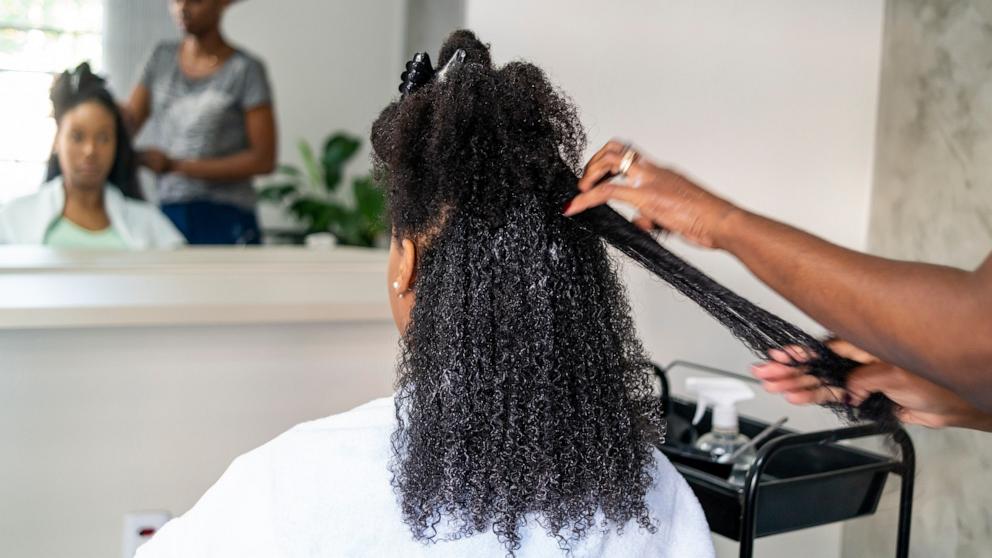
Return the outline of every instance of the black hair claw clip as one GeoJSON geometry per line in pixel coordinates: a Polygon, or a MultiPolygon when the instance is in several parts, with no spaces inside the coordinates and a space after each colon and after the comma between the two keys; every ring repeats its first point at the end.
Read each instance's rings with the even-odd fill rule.
{"type": "Polygon", "coordinates": [[[430,56],[425,52],[415,53],[413,58],[406,63],[406,70],[401,75],[402,83],[398,86],[403,98],[409,95],[433,79],[435,71],[431,64],[430,56]]]}

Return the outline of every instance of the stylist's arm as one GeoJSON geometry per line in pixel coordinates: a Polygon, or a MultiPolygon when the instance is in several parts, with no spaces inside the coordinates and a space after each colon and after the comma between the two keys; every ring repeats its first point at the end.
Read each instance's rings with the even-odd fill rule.
{"type": "Polygon", "coordinates": [[[804,365],[812,356],[809,351],[793,346],[769,352],[770,361],[752,365],[752,372],[761,382],[767,392],[780,394],[792,404],[826,404],[834,402],[845,402],[857,407],[874,393],[882,393],[896,405],[896,415],[901,422],[933,428],[957,427],[992,432],[992,413],[982,412],[953,392],[905,370],[879,360],[872,355],[843,340],[833,339],[826,344],[836,353],[862,364],[851,371],[843,388],[825,385],[820,378],[808,374],[804,365]]]}
{"type": "Polygon", "coordinates": [[[975,272],[942,266],[884,259],[843,248],[792,227],[745,210],[703,188],[681,174],[651,163],[639,155],[626,170],[624,183],[604,181],[620,172],[626,146],[611,141],[591,158],[579,183],[580,192],[564,210],[569,216],[614,199],[637,208],[639,226],[657,225],[700,246],[725,250],[740,260],[761,280],[833,332],[886,361],[952,389],[984,411],[992,411],[992,257],[987,258],[975,272]]]}

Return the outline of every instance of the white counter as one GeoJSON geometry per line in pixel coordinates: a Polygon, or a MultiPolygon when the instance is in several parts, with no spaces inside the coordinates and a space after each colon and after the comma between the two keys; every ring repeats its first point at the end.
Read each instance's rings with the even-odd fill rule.
{"type": "Polygon", "coordinates": [[[0,247],[0,329],[22,329],[102,326],[289,323],[363,321],[390,320],[385,281],[387,254],[384,250],[337,248],[328,250],[264,247],[234,248],[190,248],[174,251],[126,252],[65,251],[41,247],[0,247]]]}

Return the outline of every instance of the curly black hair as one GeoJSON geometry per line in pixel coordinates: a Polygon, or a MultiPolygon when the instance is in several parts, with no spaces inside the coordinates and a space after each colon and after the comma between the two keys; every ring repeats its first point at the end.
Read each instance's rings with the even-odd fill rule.
{"type": "Polygon", "coordinates": [[[650,364],[634,331],[624,291],[601,238],[561,214],[562,204],[573,194],[586,139],[573,104],[532,64],[517,62],[494,68],[487,48],[470,31],[457,31],[448,38],[437,60],[442,66],[458,48],[466,52],[465,62],[444,83],[434,80],[386,108],[373,125],[372,141],[377,169],[384,173],[394,237],[413,239],[418,247],[414,304],[408,328],[402,336],[395,403],[398,427],[393,436],[393,485],[400,498],[403,517],[417,540],[454,539],[492,530],[511,555],[520,548],[520,528],[535,520],[566,550],[593,528],[621,527],[632,519],[649,531],[656,529],[645,502],[655,463],[654,448],[664,437],[664,420],[650,381],[650,364]]]}
{"type": "MultiPolygon", "coordinates": [[[[420,249],[415,277],[416,303],[402,341],[396,401],[398,428],[393,437],[393,482],[400,495],[403,516],[419,540],[466,536],[491,528],[511,553],[520,546],[519,529],[533,513],[566,550],[594,527],[597,509],[617,528],[634,518],[646,530],[654,528],[643,498],[651,483],[652,447],[664,437],[664,421],[648,380],[649,363],[633,330],[628,302],[603,244],[604,240],[693,300],[759,355],[790,344],[807,346],[818,356],[808,364],[809,372],[830,385],[842,386],[857,363],[837,355],[818,339],[737,295],[669,251],[610,208],[602,205],[569,220],[561,215],[562,204],[573,196],[586,139],[573,104],[535,66],[520,61],[493,68],[488,49],[470,31],[457,31],[449,37],[438,56],[441,67],[460,49],[466,60],[443,81],[434,78],[426,55],[411,61],[401,87],[404,97],[385,108],[371,129],[375,165],[384,178],[395,238],[412,238],[420,249]]],[[[883,394],[875,394],[856,409],[842,402],[830,406],[850,420],[872,419],[894,428],[894,405],[883,394]]]]}
{"type": "MultiPolygon", "coordinates": [[[[92,72],[88,63],[83,63],[71,71],[66,71],[56,77],[50,91],[50,96],[53,106],[53,116],[60,127],[64,115],[74,108],[85,102],[97,102],[112,114],[115,124],[116,148],[114,162],[106,180],[118,187],[126,197],[140,200],[144,199],[138,178],[138,159],[120,108],[107,88],[105,80],[92,72]]],[[[45,178],[49,181],[62,173],[57,153],[50,156],[45,178]]]]}

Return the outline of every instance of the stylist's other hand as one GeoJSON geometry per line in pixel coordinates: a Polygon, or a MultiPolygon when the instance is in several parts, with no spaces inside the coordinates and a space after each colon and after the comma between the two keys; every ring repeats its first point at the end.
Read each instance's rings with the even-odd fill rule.
{"type": "Polygon", "coordinates": [[[564,215],[570,216],[612,200],[623,202],[635,207],[639,214],[633,221],[640,227],[646,229],[658,227],[680,235],[690,242],[703,247],[718,248],[729,216],[739,210],[731,203],[709,192],[675,171],[651,163],[639,154],[629,168],[623,183],[612,180],[617,177],[626,145],[615,140],[608,143],[590,159],[578,184],[580,192],[565,208],[564,215]]]}
{"type": "Polygon", "coordinates": [[[142,165],[148,168],[153,172],[157,174],[164,174],[170,172],[174,166],[174,162],[166,154],[159,150],[155,149],[149,149],[140,153],[139,158],[142,165]]]}
{"type": "Polygon", "coordinates": [[[987,430],[992,429],[992,416],[980,411],[951,391],[898,367],[879,360],[874,356],[843,340],[834,340],[827,343],[835,353],[861,363],[850,375],[845,389],[825,385],[817,378],[809,374],[802,364],[814,356],[808,349],[792,346],[768,352],[771,361],[752,366],[752,373],[761,380],[764,388],[771,393],[781,393],[786,400],[795,404],[821,404],[831,402],[844,402],[857,406],[874,393],[882,393],[899,406],[897,417],[904,423],[936,428],[957,426],[987,430]]]}

